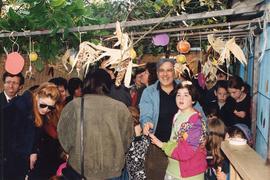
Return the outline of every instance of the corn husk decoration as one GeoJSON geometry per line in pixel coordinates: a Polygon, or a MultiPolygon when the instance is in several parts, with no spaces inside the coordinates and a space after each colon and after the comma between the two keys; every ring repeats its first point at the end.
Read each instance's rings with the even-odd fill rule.
{"type": "Polygon", "coordinates": [[[214,59],[210,60],[209,56],[208,59],[204,64],[202,67],[202,72],[206,78],[207,81],[215,82],[217,77],[216,78],[216,74],[218,69],[217,67],[218,67],[217,61],[214,59]]]}
{"type": "MultiPolygon", "coordinates": [[[[132,67],[140,66],[132,63],[132,59],[135,58],[136,54],[135,50],[133,48],[132,42],[129,37],[127,33],[123,33],[119,22],[116,22],[116,27],[115,36],[107,39],[117,38],[117,42],[113,45],[115,47],[120,45],[120,49],[111,48],[105,47],[101,45],[96,45],[93,43],[85,41],[81,43],[79,47],[79,51],[76,56],[72,64],[71,65],[72,67],[70,71],[71,73],[75,67],[79,75],[83,68],[87,72],[90,65],[100,60],[105,57],[109,57],[105,63],[105,67],[111,65],[112,68],[115,68],[115,71],[118,71],[118,74],[116,78],[116,84],[118,87],[125,76],[124,82],[125,86],[129,87],[132,71],[132,67]]],[[[62,58],[62,62],[65,67],[71,55],[70,50],[67,50],[62,58]]]]}
{"type": "Polygon", "coordinates": [[[227,41],[225,41],[220,38],[215,38],[213,34],[209,34],[211,35],[208,35],[208,41],[213,49],[213,50],[219,54],[219,58],[217,59],[212,58],[208,57],[207,61],[204,64],[202,69],[202,73],[204,74],[207,79],[207,81],[216,81],[216,73],[219,68],[220,70],[219,66],[224,65],[222,64],[226,63],[228,67],[230,63],[230,54],[232,53],[238,61],[244,65],[248,64],[247,63],[245,56],[241,48],[237,45],[235,41],[235,37],[232,38],[227,41]]]}
{"type": "Polygon", "coordinates": [[[208,35],[208,41],[213,48],[220,56],[218,60],[218,65],[220,65],[224,63],[226,59],[226,63],[230,62],[230,53],[232,53],[239,61],[241,63],[244,65],[248,64],[247,63],[245,56],[241,48],[237,45],[235,41],[235,37],[232,38],[225,42],[220,38],[214,38],[214,36],[215,35],[212,34],[208,35]]]}
{"type": "Polygon", "coordinates": [[[65,53],[61,58],[62,63],[65,69],[71,73],[74,68],[76,64],[75,58],[76,54],[76,53],[75,49],[71,48],[73,49],[67,49],[65,53]],[[71,66],[71,67],[70,69],[67,65],[71,66]]]}
{"type": "Polygon", "coordinates": [[[188,72],[189,77],[191,77],[190,70],[187,65],[186,63],[178,62],[177,61],[174,65],[175,77],[177,79],[181,79],[181,75],[183,74],[185,70],[188,72]]]}

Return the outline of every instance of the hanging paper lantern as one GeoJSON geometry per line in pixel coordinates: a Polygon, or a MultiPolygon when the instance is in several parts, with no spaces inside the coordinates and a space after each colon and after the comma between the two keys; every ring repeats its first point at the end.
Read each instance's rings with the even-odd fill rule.
{"type": "Polygon", "coordinates": [[[186,61],[186,56],[182,54],[178,55],[176,57],[177,64],[178,63],[184,64],[186,61]]]}
{"type": "Polygon", "coordinates": [[[5,64],[5,70],[10,73],[14,75],[15,75],[21,72],[24,66],[24,60],[22,56],[17,52],[13,52],[9,54],[8,53],[7,58],[5,64]]]}
{"type": "Polygon", "coordinates": [[[178,42],[177,45],[177,51],[181,53],[188,53],[190,50],[190,43],[189,42],[185,40],[182,40],[178,42]]]}
{"type": "Polygon", "coordinates": [[[29,58],[31,62],[33,62],[37,60],[38,58],[38,54],[36,52],[32,52],[29,54],[29,58]]]}
{"type": "Polygon", "coordinates": [[[152,41],[154,45],[159,46],[166,46],[169,42],[169,38],[168,34],[164,33],[165,34],[159,34],[152,37],[152,41]]]}

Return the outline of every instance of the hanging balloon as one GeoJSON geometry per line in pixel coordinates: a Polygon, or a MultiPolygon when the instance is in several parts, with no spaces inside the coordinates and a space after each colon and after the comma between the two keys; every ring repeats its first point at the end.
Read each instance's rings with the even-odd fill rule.
{"type": "Polygon", "coordinates": [[[24,66],[24,60],[22,56],[17,52],[13,52],[9,54],[8,53],[7,58],[5,64],[5,70],[10,73],[14,75],[15,75],[21,72],[24,66]]]}
{"type": "Polygon", "coordinates": [[[177,51],[181,53],[188,53],[190,50],[190,43],[189,42],[185,40],[182,40],[178,42],[177,45],[177,51]]]}
{"type": "Polygon", "coordinates": [[[33,62],[37,60],[38,58],[38,54],[36,52],[32,52],[29,54],[29,58],[31,62],[33,62]]]}
{"type": "Polygon", "coordinates": [[[152,37],[152,41],[154,45],[159,46],[166,46],[169,42],[169,38],[168,34],[164,33],[165,34],[159,34],[152,37]]]}
{"type": "Polygon", "coordinates": [[[184,64],[186,61],[186,56],[182,54],[178,55],[176,57],[177,64],[178,63],[184,64]]]}

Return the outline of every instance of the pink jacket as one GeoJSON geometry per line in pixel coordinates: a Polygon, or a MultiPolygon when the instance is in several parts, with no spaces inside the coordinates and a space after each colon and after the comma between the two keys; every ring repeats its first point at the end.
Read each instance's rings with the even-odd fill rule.
{"type": "MultiPolygon", "coordinates": [[[[183,122],[183,127],[188,127],[185,132],[189,135],[187,139],[179,138],[178,142],[172,141],[170,141],[164,145],[162,149],[164,150],[167,155],[174,159],[179,161],[180,165],[180,170],[182,178],[183,177],[188,177],[197,175],[204,172],[205,171],[207,167],[206,156],[206,149],[204,145],[202,145],[202,143],[205,133],[205,129],[199,114],[197,113],[196,113],[189,118],[188,122],[184,123],[183,122]]],[[[184,130],[180,128],[182,132],[184,130]]]]}

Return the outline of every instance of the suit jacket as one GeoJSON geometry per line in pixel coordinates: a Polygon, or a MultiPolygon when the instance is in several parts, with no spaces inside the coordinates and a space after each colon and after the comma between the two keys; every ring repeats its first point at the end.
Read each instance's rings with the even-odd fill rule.
{"type": "MultiPolygon", "coordinates": [[[[4,116],[3,110],[4,106],[8,105],[7,104],[7,100],[5,95],[4,92],[1,92],[0,95],[0,166],[2,169],[3,157],[2,159],[3,155],[3,147],[4,141],[3,137],[4,138],[3,134],[4,128],[4,124],[3,117],[4,119],[3,114],[4,116]]],[[[0,170],[2,170],[1,168],[0,170]]]]}
{"type": "Polygon", "coordinates": [[[22,176],[26,174],[28,169],[28,160],[29,156],[33,151],[33,147],[35,140],[35,131],[36,131],[34,123],[34,117],[32,111],[32,96],[30,92],[25,92],[22,96],[18,96],[14,98],[11,102],[6,104],[3,108],[2,123],[4,131],[1,131],[2,135],[2,141],[3,145],[2,148],[3,158],[2,162],[4,167],[5,172],[4,172],[6,176],[17,174],[22,176]]]}
{"type": "Polygon", "coordinates": [[[6,105],[8,103],[5,95],[4,92],[1,92],[0,95],[0,106],[2,107],[6,105]]]}

